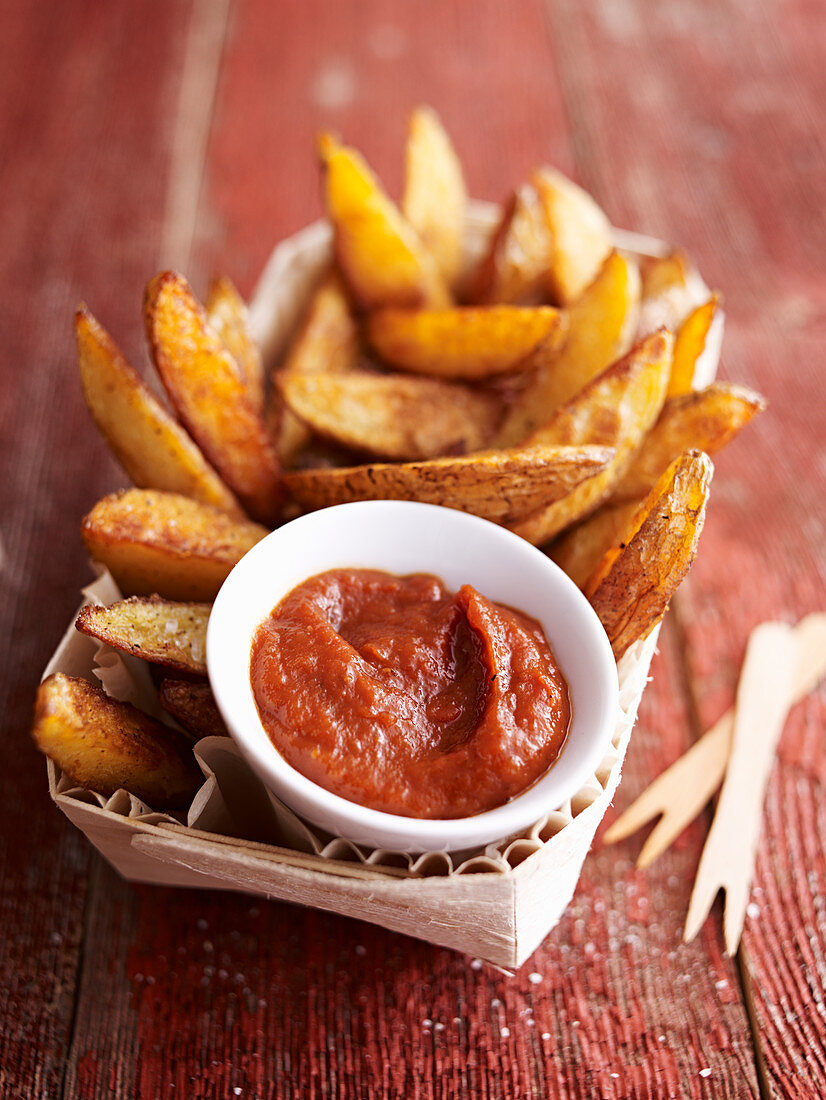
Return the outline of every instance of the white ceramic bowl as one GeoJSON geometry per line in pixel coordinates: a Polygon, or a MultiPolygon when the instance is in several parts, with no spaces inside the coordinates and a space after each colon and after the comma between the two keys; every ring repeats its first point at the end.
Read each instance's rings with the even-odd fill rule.
{"type": "Polygon", "coordinates": [[[323,509],[292,521],[263,539],[237,564],[220,590],[208,623],[207,664],[215,699],[231,733],[252,767],[274,794],[303,818],[331,833],[368,846],[412,852],[471,849],[516,833],[534,823],[572,797],[603,759],[615,727],[618,704],[617,672],[610,645],[596,614],[571,580],[545,555],[519,537],[490,522],[462,512],[426,504],[391,501],[369,501],[323,509]],[[375,568],[399,575],[423,572],[438,575],[452,592],[467,582],[491,600],[519,609],[540,621],[569,687],[573,713],[569,734],[558,760],[533,786],[501,807],[466,818],[443,820],[409,818],[370,809],[330,793],[292,768],[274,748],[259,718],[250,682],[251,641],[259,625],[290,590],[311,576],[335,568],[375,568]]]}

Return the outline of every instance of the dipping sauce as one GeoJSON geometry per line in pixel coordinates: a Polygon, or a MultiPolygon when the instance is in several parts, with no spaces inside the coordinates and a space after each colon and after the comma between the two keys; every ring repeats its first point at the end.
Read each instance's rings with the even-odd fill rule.
{"type": "Polygon", "coordinates": [[[291,591],[260,626],[253,640],[250,668],[254,696],[263,725],[276,748],[293,768],[329,791],[370,808],[410,817],[445,819],[469,816],[501,805],[533,784],[554,763],[567,736],[571,712],[567,686],[539,623],[520,612],[491,602],[467,584],[453,595],[436,576],[422,574],[400,577],[374,570],[342,569],[315,575],[291,591]]]}

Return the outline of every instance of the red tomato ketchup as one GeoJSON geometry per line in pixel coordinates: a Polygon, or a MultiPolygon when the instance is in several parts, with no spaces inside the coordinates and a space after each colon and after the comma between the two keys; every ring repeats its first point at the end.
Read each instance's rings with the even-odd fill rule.
{"type": "Polygon", "coordinates": [[[260,717],[273,744],[292,767],[331,792],[370,808],[410,817],[443,819],[469,816],[501,805],[533,784],[555,762],[567,735],[571,714],[567,685],[539,623],[520,612],[491,602],[467,584],[453,595],[436,576],[422,574],[400,577],[374,570],[338,569],[314,576],[290,591],[258,629],[251,649],[251,682],[260,717]]]}

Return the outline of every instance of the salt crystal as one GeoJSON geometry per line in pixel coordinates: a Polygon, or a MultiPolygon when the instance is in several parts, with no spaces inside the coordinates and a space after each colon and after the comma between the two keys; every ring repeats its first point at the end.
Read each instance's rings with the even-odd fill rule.
{"type": "Polygon", "coordinates": [[[619,1079],[620,1075],[616,1072],[612,1072],[609,1076],[614,1079],[619,1079]]]}
{"type": "Polygon", "coordinates": [[[710,1068],[704,1068],[699,1071],[699,1076],[706,1078],[710,1076],[712,1072],[710,1068]]]}
{"type": "Polygon", "coordinates": [[[549,1040],[551,1037],[550,1033],[546,1032],[543,1032],[541,1036],[543,1040],[549,1040]]]}
{"type": "Polygon", "coordinates": [[[758,905],[752,902],[748,904],[746,912],[749,918],[755,919],[759,916],[760,912],[758,905]]]}
{"type": "Polygon", "coordinates": [[[428,1018],[422,1019],[422,1027],[427,1028],[432,1027],[432,1020],[428,1018]]]}
{"type": "Polygon", "coordinates": [[[446,1025],[441,1022],[436,1022],[434,1026],[434,1031],[443,1031],[446,1025]]]}
{"type": "Polygon", "coordinates": [[[501,1000],[497,998],[493,998],[491,1001],[491,1008],[497,1008],[501,1006],[501,1000]]]}
{"type": "Polygon", "coordinates": [[[238,1086],[233,1087],[233,1092],[236,1096],[240,1096],[242,1093],[242,1087],[238,1086]]]}
{"type": "Polygon", "coordinates": [[[715,989],[721,990],[727,987],[728,983],[726,979],[722,979],[715,983],[715,989]]]}
{"type": "Polygon", "coordinates": [[[477,971],[481,970],[484,962],[480,959],[473,959],[470,965],[472,970],[477,971]]]}
{"type": "Polygon", "coordinates": [[[529,974],[528,979],[532,984],[537,984],[541,983],[543,979],[541,974],[537,972],[533,972],[529,974]]]}
{"type": "Polygon", "coordinates": [[[500,1028],[500,1033],[501,1037],[506,1038],[510,1036],[510,1030],[507,1026],[500,1028]]]}

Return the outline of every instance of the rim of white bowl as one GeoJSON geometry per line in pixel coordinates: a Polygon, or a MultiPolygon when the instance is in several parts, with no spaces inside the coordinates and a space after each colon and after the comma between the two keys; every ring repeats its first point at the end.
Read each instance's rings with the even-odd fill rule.
{"type": "Polygon", "coordinates": [[[219,710],[242,753],[272,792],[299,815],[329,831],[333,820],[339,835],[365,845],[414,851],[461,850],[500,840],[533,824],[572,798],[601,762],[609,746],[618,713],[618,677],[611,646],[595,611],[567,575],[541,551],[501,526],[467,513],[426,503],[382,500],[343,504],[309,513],[278,528],[251,549],[232,570],[215,600],[208,627],[206,652],[209,677],[219,710]],[[555,764],[528,789],[501,806],[469,817],[446,819],[405,817],[365,807],[326,790],[289,765],[271,742],[258,715],[250,680],[250,657],[253,633],[285,595],[308,577],[334,568],[375,568],[402,575],[417,572],[435,573],[453,590],[461,585],[444,576],[455,569],[472,573],[494,554],[504,558],[498,591],[509,586],[504,580],[506,568],[543,581],[542,599],[554,602],[561,622],[552,621],[536,607],[506,600],[494,590],[497,584],[475,585],[488,598],[515,606],[541,623],[569,685],[573,711],[568,737],[555,764]],[[471,565],[434,564],[437,546],[443,543],[447,526],[468,541],[471,565]],[[306,569],[300,550],[302,544],[314,547],[313,565],[306,569]],[[363,548],[355,552],[341,535],[347,525],[355,545],[363,548]],[[395,554],[374,545],[383,540],[395,546],[395,554]],[[410,568],[396,568],[397,562],[418,562],[410,568]]]}

